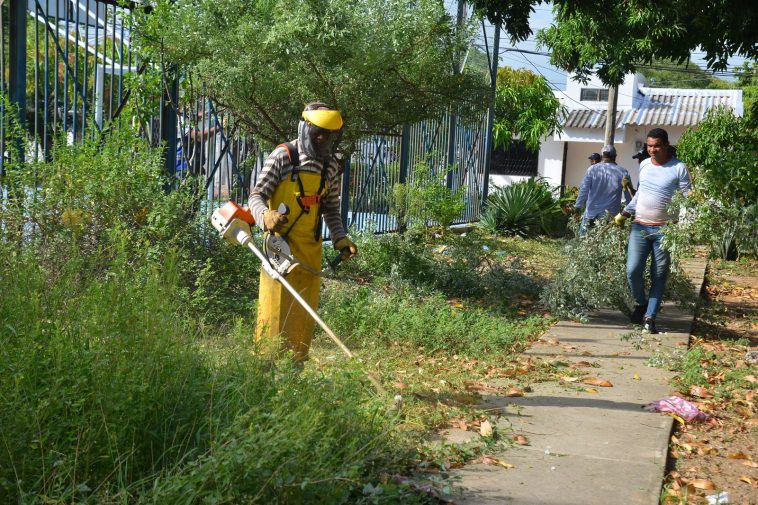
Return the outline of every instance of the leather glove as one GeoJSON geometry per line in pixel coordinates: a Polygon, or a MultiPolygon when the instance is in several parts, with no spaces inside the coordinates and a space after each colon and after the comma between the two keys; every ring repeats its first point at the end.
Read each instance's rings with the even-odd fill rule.
{"type": "Polygon", "coordinates": [[[286,216],[275,210],[267,210],[263,215],[264,227],[266,231],[277,232],[281,231],[288,222],[288,218],[286,216]]]}
{"type": "Polygon", "coordinates": [[[621,184],[623,189],[628,189],[629,185],[630,185],[630,181],[628,176],[623,176],[622,179],[621,184]]]}
{"type": "Polygon", "coordinates": [[[614,217],[614,221],[615,225],[620,226],[624,226],[624,224],[626,220],[630,215],[629,213],[622,211],[614,217]]]}
{"type": "Polygon", "coordinates": [[[348,259],[357,254],[357,246],[348,237],[344,237],[334,242],[334,248],[346,256],[344,259],[348,259]],[[344,251],[347,249],[349,251],[344,251]]]}

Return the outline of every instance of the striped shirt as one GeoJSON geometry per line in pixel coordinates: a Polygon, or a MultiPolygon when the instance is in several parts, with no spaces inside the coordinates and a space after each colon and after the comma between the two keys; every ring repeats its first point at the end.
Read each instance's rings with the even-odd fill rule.
{"type": "MultiPolygon", "coordinates": [[[[249,199],[249,207],[256,222],[263,229],[263,213],[269,209],[268,204],[270,199],[280,182],[291,176],[292,168],[287,149],[280,145],[267,158],[255,187],[251,192],[249,199]]],[[[330,160],[327,175],[328,192],[320,203],[322,215],[329,230],[332,241],[335,242],[346,236],[340,213],[341,171],[338,162],[333,156],[330,160]]],[[[318,160],[308,156],[299,149],[299,156],[300,164],[297,171],[321,174],[323,163],[318,160]]],[[[290,142],[297,148],[297,141],[290,142]]]]}

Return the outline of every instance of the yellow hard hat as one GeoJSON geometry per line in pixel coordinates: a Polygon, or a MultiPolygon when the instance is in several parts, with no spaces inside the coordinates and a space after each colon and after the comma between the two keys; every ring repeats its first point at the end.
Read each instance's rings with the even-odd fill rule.
{"type": "Polygon", "coordinates": [[[305,110],[302,114],[303,119],[314,125],[324,129],[335,131],[340,130],[343,126],[343,119],[339,111],[335,110],[325,110],[305,110]]]}

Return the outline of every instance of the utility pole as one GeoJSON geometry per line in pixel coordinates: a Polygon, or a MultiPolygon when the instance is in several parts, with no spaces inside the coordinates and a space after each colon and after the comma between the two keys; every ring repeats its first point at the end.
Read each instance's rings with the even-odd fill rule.
{"type": "MultiPolygon", "coordinates": [[[[487,123],[485,138],[485,152],[482,201],[482,206],[486,205],[488,195],[491,154],[493,147],[493,135],[492,135],[495,111],[495,102],[497,79],[497,74],[499,62],[500,25],[498,22],[494,27],[494,38],[492,52],[492,57],[489,61],[490,66],[489,70],[490,76],[490,103],[488,108],[487,123]]],[[[486,34],[484,28],[484,24],[482,21],[482,29],[486,39],[486,34]]]]}
{"type": "MultiPolygon", "coordinates": [[[[455,110],[451,107],[450,114],[450,119],[448,133],[448,141],[446,163],[448,171],[446,181],[446,188],[453,189],[454,176],[453,171],[449,169],[457,162],[456,155],[456,137],[458,118],[455,110]]],[[[465,0],[458,0],[457,10],[456,33],[459,34],[463,26],[465,11],[465,0]]],[[[456,54],[456,59],[453,64],[453,73],[458,76],[462,71],[464,54],[456,54]]]]}
{"type": "Polygon", "coordinates": [[[614,143],[616,119],[618,91],[617,86],[610,86],[609,88],[607,112],[605,128],[605,145],[613,145],[614,143]]]}

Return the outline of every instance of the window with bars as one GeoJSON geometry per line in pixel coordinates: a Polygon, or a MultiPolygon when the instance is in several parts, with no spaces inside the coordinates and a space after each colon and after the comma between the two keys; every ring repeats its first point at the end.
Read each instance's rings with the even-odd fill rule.
{"type": "Polygon", "coordinates": [[[609,89],[589,88],[581,88],[580,99],[582,101],[607,101],[609,94],[609,89]]]}
{"type": "Polygon", "coordinates": [[[512,140],[507,149],[499,146],[492,150],[490,168],[490,174],[497,175],[538,176],[538,152],[533,152],[527,149],[523,141],[517,140],[512,140]]]}

